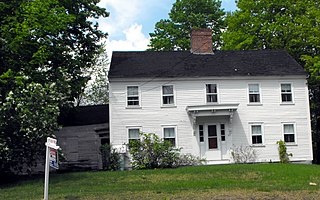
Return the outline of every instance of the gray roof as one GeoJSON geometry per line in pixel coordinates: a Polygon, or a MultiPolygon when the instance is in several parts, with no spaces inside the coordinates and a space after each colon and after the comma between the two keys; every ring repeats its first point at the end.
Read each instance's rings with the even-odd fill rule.
{"type": "Polygon", "coordinates": [[[154,52],[150,51],[130,52],[113,52],[109,74],[109,79],[116,78],[142,78],[157,77],[161,78],[170,77],[205,77],[212,76],[216,77],[223,76],[274,76],[297,75],[307,75],[303,68],[284,50],[248,50],[244,51],[217,51],[213,54],[193,54],[188,51],[176,51],[164,52],[160,51],[154,52]]]}

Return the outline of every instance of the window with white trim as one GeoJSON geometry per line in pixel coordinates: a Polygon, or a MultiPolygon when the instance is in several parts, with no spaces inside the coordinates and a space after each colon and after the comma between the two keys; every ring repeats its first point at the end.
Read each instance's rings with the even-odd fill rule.
{"type": "Polygon", "coordinates": [[[133,141],[134,141],[140,140],[140,128],[128,128],[128,137],[129,143],[133,141]]]}
{"type": "Polygon", "coordinates": [[[214,103],[218,102],[218,100],[217,85],[215,84],[206,84],[206,101],[207,103],[211,103],[215,102],[214,103]]]}
{"type": "Polygon", "coordinates": [[[259,145],[263,144],[263,132],[262,125],[260,124],[252,124],[250,125],[252,140],[252,144],[255,145],[259,145]]]}
{"type": "Polygon", "coordinates": [[[169,141],[175,148],[176,144],[176,128],[174,127],[164,127],[163,130],[164,139],[165,141],[169,141]]]}
{"type": "Polygon", "coordinates": [[[249,96],[249,103],[260,103],[260,91],[259,84],[248,84],[249,96]]]}
{"type": "Polygon", "coordinates": [[[165,85],[163,86],[162,87],[162,104],[165,105],[174,105],[174,90],[173,85],[165,85]]]}
{"type": "Polygon", "coordinates": [[[285,84],[281,84],[281,101],[285,103],[286,102],[293,102],[292,93],[292,85],[289,83],[283,83],[285,84]]]}
{"type": "Polygon", "coordinates": [[[295,143],[295,129],[294,124],[289,124],[289,123],[287,124],[283,124],[284,141],[286,143],[295,143]]]}
{"type": "Polygon", "coordinates": [[[127,86],[127,106],[138,106],[140,105],[139,96],[139,87],[137,86],[127,86]]]}

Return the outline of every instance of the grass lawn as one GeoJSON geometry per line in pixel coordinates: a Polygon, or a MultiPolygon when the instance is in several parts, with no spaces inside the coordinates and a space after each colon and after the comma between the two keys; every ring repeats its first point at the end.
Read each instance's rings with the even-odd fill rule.
{"type": "MultiPolygon", "coordinates": [[[[106,172],[82,172],[58,174],[50,174],[49,199],[67,199],[72,200],[85,199],[89,200],[108,199],[320,199],[320,166],[316,165],[288,164],[242,164],[240,165],[224,165],[185,167],[174,169],[164,169],[132,171],[106,172]],[[310,182],[316,183],[316,186],[309,186],[310,182]]],[[[21,181],[14,184],[0,186],[0,199],[26,199],[39,200],[43,198],[43,178],[39,178],[31,180],[21,181]]]]}

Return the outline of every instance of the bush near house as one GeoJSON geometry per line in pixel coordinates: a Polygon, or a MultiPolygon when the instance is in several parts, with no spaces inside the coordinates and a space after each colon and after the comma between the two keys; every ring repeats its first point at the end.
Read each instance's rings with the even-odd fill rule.
{"type": "Polygon", "coordinates": [[[131,162],[133,169],[144,169],[167,168],[172,168],[180,166],[193,165],[201,165],[204,161],[194,156],[189,154],[185,155],[181,155],[180,152],[181,149],[176,148],[168,141],[163,140],[159,138],[156,134],[152,133],[140,133],[141,140],[131,140],[128,144],[132,162],[131,162]]]}

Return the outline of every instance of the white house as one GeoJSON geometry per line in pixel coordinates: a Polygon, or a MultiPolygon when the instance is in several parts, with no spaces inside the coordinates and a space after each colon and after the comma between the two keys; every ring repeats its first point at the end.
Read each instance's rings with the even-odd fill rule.
{"type": "Polygon", "coordinates": [[[188,153],[205,158],[211,163],[226,163],[233,162],[230,153],[231,148],[242,146],[250,146],[258,153],[257,162],[279,161],[277,141],[282,140],[286,141],[287,151],[293,154],[292,161],[310,162],[313,157],[312,153],[311,130],[307,79],[307,74],[299,64],[286,52],[281,50],[229,51],[220,51],[212,52],[211,41],[211,34],[206,28],[192,32],[192,52],[186,51],[158,52],[114,52],[109,73],[110,89],[110,140],[112,144],[117,145],[128,143],[130,139],[139,139],[139,132],[155,133],[166,140],[170,141],[177,147],[182,148],[182,153],[188,153]]]}

